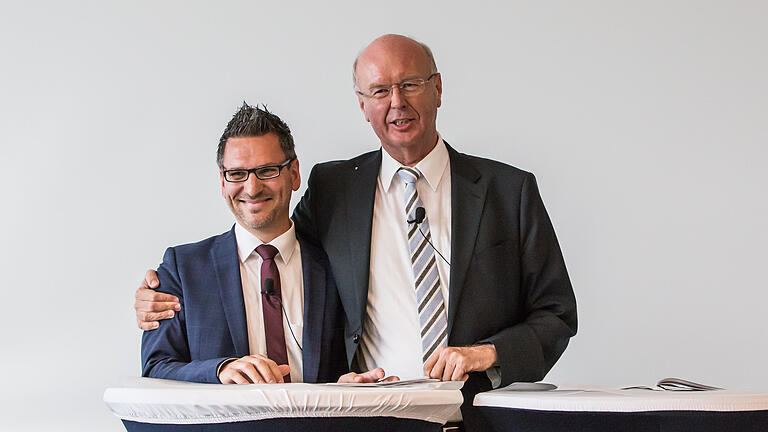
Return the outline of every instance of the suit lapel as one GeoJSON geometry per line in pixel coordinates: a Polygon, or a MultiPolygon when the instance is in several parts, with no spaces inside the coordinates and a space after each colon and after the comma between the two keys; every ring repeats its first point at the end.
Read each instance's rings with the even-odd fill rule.
{"type": "Polygon", "coordinates": [[[325,311],[326,280],[325,269],[316,259],[319,253],[311,245],[300,242],[302,266],[304,297],[304,322],[302,342],[303,374],[304,382],[317,382],[321,353],[321,339],[323,332],[324,315],[325,311]]]}
{"type": "Polygon", "coordinates": [[[239,260],[233,226],[231,231],[218,238],[211,251],[212,264],[215,271],[222,302],[237,358],[250,354],[247,332],[247,325],[240,272],[239,260]]]}
{"type": "Polygon", "coordinates": [[[346,192],[348,244],[350,251],[350,270],[354,272],[354,283],[355,303],[351,309],[345,305],[345,309],[351,311],[358,310],[358,317],[363,317],[367,300],[369,281],[371,242],[373,214],[376,191],[376,185],[381,163],[381,149],[362,158],[354,164],[346,192]]]}
{"type": "Polygon", "coordinates": [[[469,266],[474,249],[486,194],[486,187],[481,184],[480,180],[482,176],[463,155],[457,152],[445,143],[449,153],[451,176],[451,262],[449,293],[448,324],[449,343],[454,320],[469,266]]]}

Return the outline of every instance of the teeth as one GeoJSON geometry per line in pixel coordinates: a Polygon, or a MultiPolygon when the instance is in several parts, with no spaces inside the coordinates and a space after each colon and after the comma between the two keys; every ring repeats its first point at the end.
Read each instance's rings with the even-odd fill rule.
{"type": "Polygon", "coordinates": [[[396,125],[400,125],[404,124],[409,120],[397,120],[393,123],[396,125]]]}

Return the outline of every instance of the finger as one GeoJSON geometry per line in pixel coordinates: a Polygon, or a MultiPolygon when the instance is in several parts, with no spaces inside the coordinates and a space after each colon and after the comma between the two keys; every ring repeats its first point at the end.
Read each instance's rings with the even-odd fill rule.
{"type": "Polygon", "coordinates": [[[380,379],[384,378],[385,374],[384,370],[381,368],[377,368],[358,374],[362,381],[357,382],[375,382],[380,379]]]}
{"type": "Polygon", "coordinates": [[[137,319],[138,327],[142,330],[146,331],[153,330],[159,327],[159,322],[155,321],[141,321],[137,319]]]}
{"type": "Polygon", "coordinates": [[[400,378],[397,376],[389,376],[380,381],[381,382],[387,382],[400,381],[400,378]]]}
{"type": "Polygon", "coordinates": [[[278,365],[279,373],[282,380],[281,382],[285,382],[284,381],[284,377],[290,374],[290,366],[288,365],[278,365]]]}
{"type": "Polygon", "coordinates": [[[159,280],[157,276],[157,274],[155,270],[150,269],[146,271],[143,283],[147,285],[148,287],[153,288],[157,288],[159,285],[159,280]]]}
{"type": "Polygon", "coordinates": [[[451,381],[466,381],[466,380],[468,376],[467,371],[463,370],[465,368],[457,368],[459,367],[455,368],[450,378],[451,381]]]}
{"type": "Polygon", "coordinates": [[[219,375],[219,380],[224,384],[240,384],[247,383],[247,380],[239,374],[235,367],[231,367],[233,363],[230,363],[223,368],[219,375]]]}
{"type": "Polygon", "coordinates": [[[288,368],[288,371],[290,371],[289,365],[282,365],[278,366],[274,361],[267,359],[265,362],[269,368],[273,377],[274,377],[274,382],[279,383],[284,383],[284,375],[285,375],[282,371],[281,367],[288,368]]]}
{"type": "MultiPolygon", "coordinates": [[[[250,364],[254,366],[260,374],[264,382],[269,383],[273,383],[277,382],[277,377],[275,377],[275,374],[272,369],[271,364],[275,364],[271,359],[255,358],[249,358],[250,364]]],[[[282,379],[282,376],[279,378],[282,379]]],[[[277,373],[279,374],[279,370],[277,373]]]]}
{"type": "Polygon", "coordinates": [[[178,303],[178,299],[176,296],[169,294],[155,291],[151,289],[145,288],[138,288],[135,293],[135,297],[136,301],[155,302],[174,302],[178,303]]]}
{"type": "Polygon", "coordinates": [[[179,303],[172,301],[162,301],[158,302],[150,301],[136,300],[133,308],[137,311],[148,312],[163,312],[172,311],[177,309],[179,310],[181,309],[176,306],[180,306],[179,303]]]}
{"type": "Polygon", "coordinates": [[[148,312],[136,311],[137,320],[141,322],[156,322],[165,319],[173,318],[175,316],[175,312],[172,310],[168,311],[162,312],[148,312]]]}
{"type": "Polygon", "coordinates": [[[253,363],[247,361],[242,363],[240,367],[240,373],[246,377],[247,377],[248,381],[252,383],[261,384],[266,382],[260,371],[253,363]]]}
{"type": "Polygon", "coordinates": [[[426,376],[429,376],[431,371],[434,367],[438,360],[440,352],[442,351],[442,347],[440,347],[434,352],[430,356],[424,364],[424,372],[426,376]]]}
{"type": "Polygon", "coordinates": [[[239,371],[237,370],[232,370],[234,371],[230,371],[229,378],[230,383],[235,384],[247,384],[251,383],[250,380],[239,371]]]}
{"type": "Polygon", "coordinates": [[[443,371],[445,367],[446,360],[443,356],[439,356],[436,363],[432,368],[427,375],[431,378],[441,379],[443,371]]]}
{"type": "Polygon", "coordinates": [[[456,364],[454,361],[447,361],[443,370],[441,377],[440,376],[441,381],[450,381],[451,378],[455,370],[457,369],[456,364]]]}
{"type": "Polygon", "coordinates": [[[356,374],[354,372],[350,372],[348,373],[343,375],[339,377],[340,378],[336,381],[339,383],[349,383],[353,382],[353,380],[356,374]]]}

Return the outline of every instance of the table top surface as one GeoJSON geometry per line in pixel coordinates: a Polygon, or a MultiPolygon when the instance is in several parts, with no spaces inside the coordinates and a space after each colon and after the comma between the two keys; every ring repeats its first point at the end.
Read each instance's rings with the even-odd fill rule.
{"type": "Polygon", "coordinates": [[[657,391],[641,389],[624,390],[584,386],[572,386],[568,385],[553,390],[541,391],[508,391],[500,389],[478,394],[474,400],[474,405],[479,406],[517,409],[574,412],[637,412],[660,411],[768,411],[768,390],[721,390],[699,391],[657,391]]]}
{"type": "Polygon", "coordinates": [[[386,416],[444,423],[454,416],[462,403],[461,382],[419,382],[402,385],[356,385],[292,383],[286,384],[257,384],[239,385],[203,384],[145,378],[130,378],[124,380],[123,384],[106,389],[103,397],[108,408],[121,419],[147,423],[182,424],[218,423],[288,417],[357,417],[386,416]]]}

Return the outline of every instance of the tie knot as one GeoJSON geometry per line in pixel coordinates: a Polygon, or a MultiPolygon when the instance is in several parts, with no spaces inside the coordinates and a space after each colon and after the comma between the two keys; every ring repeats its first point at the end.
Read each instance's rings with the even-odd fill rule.
{"type": "Polygon", "coordinates": [[[398,169],[398,175],[408,184],[416,182],[421,175],[420,171],[416,168],[406,167],[402,167],[398,169]]]}
{"type": "Polygon", "coordinates": [[[271,245],[267,244],[262,244],[256,248],[256,252],[260,255],[263,260],[268,260],[273,259],[278,252],[277,248],[271,245]]]}

